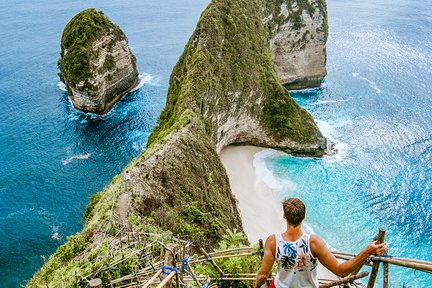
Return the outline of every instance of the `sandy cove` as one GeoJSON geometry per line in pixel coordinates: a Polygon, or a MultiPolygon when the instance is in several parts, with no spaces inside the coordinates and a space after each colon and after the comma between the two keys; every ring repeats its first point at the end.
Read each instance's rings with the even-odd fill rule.
{"type": "MultiPolygon", "coordinates": [[[[263,182],[261,178],[256,175],[255,168],[253,164],[255,154],[265,150],[262,148],[251,146],[230,146],[223,149],[220,155],[221,160],[227,172],[229,179],[232,192],[237,200],[244,231],[250,243],[255,244],[261,239],[266,240],[269,235],[282,232],[286,230],[286,225],[283,218],[283,213],[280,196],[263,182]]],[[[337,277],[320,264],[317,277],[327,279],[337,279],[337,277]]]]}

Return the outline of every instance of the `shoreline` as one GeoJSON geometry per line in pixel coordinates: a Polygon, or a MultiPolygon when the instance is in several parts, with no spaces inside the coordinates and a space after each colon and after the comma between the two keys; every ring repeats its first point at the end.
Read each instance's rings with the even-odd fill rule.
{"type": "MultiPolygon", "coordinates": [[[[268,148],[263,148],[252,146],[228,146],[223,149],[220,154],[220,158],[229,178],[231,189],[234,196],[237,201],[237,206],[239,210],[244,232],[247,237],[250,244],[255,245],[261,238],[264,242],[269,235],[285,231],[286,225],[283,216],[282,202],[281,198],[276,191],[272,190],[256,173],[254,165],[255,155],[268,148]]],[[[323,265],[318,262],[318,278],[337,280],[338,277],[325,268],[323,265]]]]}
{"type": "Polygon", "coordinates": [[[286,227],[283,218],[283,212],[280,197],[261,179],[257,176],[253,162],[256,154],[264,150],[265,148],[250,146],[228,146],[221,151],[220,157],[228,175],[232,192],[237,201],[237,206],[239,210],[242,221],[244,231],[250,243],[255,245],[261,238],[264,242],[269,235],[285,231],[286,227]]]}

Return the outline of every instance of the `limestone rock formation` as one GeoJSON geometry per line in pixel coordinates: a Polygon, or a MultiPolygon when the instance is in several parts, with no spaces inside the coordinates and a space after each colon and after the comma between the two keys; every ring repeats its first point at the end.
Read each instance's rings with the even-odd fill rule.
{"type": "MultiPolygon", "coordinates": [[[[29,285],[48,283],[55,288],[57,283],[74,284],[73,272],[79,275],[90,275],[100,267],[97,263],[108,263],[122,257],[122,245],[106,244],[102,243],[118,243],[119,231],[127,230],[134,235],[144,232],[164,231],[192,241],[199,247],[215,247],[227,229],[243,229],[235,200],[230,190],[229,181],[218,154],[224,147],[234,144],[247,144],[278,149],[291,153],[307,156],[320,156],[325,153],[326,142],[309,113],[297,105],[279,80],[270,48],[273,28],[280,22],[262,20],[271,14],[275,15],[280,12],[280,0],[213,0],[202,14],[196,28],[171,74],[166,105],[159,118],[158,123],[148,140],[146,149],[129,164],[121,174],[116,176],[107,188],[93,196],[84,216],[86,223],[83,230],[61,247],[57,251],[34,277],[29,285]],[[121,210],[125,203],[129,203],[128,214],[121,210]]],[[[127,267],[117,271],[116,277],[122,276],[119,271],[132,271],[138,260],[131,259],[127,267]]],[[[110,270],[99,273],[98,277],[109,279],[114,271],[110,270]]]]}
{"type": "Polygon", "coordinates": [[[275,64],[276,70],[281,81],[288,89],[301,89],[315,87],[319,87],[326,74],[326,45],[328,30],[326,5],[324,0],[284,0],[282,1],[277,1],[264,17],[264,22],[268,25],[270,34],[270,47],[275,64]]]}
{"type": "Polygon", "coordinates": [[[91,8],[83,11],[73,17],[64,29],[61,42],[61,56],[58,62],[61,79],[66,86],[70,98],[75,108],[83,111],[99,114],[105,114],[119,99],[136,85],[138,80],[138,75],[135,58],[128,46],[128,41],[124,33],[101,12],[91,8]]]}

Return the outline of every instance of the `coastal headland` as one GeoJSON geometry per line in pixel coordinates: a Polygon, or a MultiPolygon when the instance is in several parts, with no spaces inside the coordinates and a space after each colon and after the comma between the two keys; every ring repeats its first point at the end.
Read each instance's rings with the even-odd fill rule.
{"type": "MultiPolygon", "coordinates": [[[[293,52],[311,48],[322,50],[325,56],[325,41],[327,37],[325,2],[316,0],[300,1],[293,7],[291,1],[233,0],[213,0],[202,14],[196,28],[171,74],[166,105],[159,118],[158,123],[149,137],[146,149],[138,156],[102,191],[92,196],[84,214],[85,224],[83,230],[68,238],[67,242],[58,249],[28,283],[28,287],[62,287],[72,285],[84,285],[87,276],[99,270],[98,276],[106,281],[133,272],[139,259],[132,258],[113,269],[101,270],[104,264],[110,263],[124,255],[124,236],[141,233],[166,233],[192,241],[196,246],[211,249],[219,243],[227,229],[244,231],[236,201],[231,189],[228,176],[219,156],[223,149],[231,145],[249,145],[272,148],[297,155],[318,157],[326,154],[327,143],[309,113],[297,105],[283,85],[275,59],[279,54],[290,52],[269,49],[273,40],[283,30],[287,38],[290,34],[301,35],[299,45],[293,52]],[[303,29],[312,25],[322,41],[318,44],[311,40],[312,31],[303,29]]],[[[323,77],[324,68],[310,77],[315,78],[323,77]]],[[[297,79],[307,79],[306,75],[297,79]]]]}

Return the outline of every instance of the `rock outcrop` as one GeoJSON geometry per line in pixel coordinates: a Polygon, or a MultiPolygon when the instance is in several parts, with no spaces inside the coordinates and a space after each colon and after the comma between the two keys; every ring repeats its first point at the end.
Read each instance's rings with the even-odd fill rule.
{"type": "MultiPolygon", "coordinates": [[[[126,229],[135,236],[141,232],[168,231],[184,239],[192,240],[197,246],[214,247],[221,239],[226,229],[243,229],[227,175],[217,154],[226,146],[236,144],[247,144],[278,149],[291,153],[308,156],[322,156],[325,152],[326,142],[309,113],[298,106],[281,83],[276,71],[270,48],[269,22],[264,20],[269,14],[269,0],[213,0],[202,14],[196,28],[171,74],[166,105],[159,118],[158,123],[148,139],[147,148],[126,167],[121,175],[117,175],[105,190],[93,196],[85,214],[86,223],[83,231],[74,236],[56,252],[35,276],[29,284],[73,282],[72,272],[81,275],[92,275],[100,262],[107,263],[121,257],[122,246],[111,244],[106,248],[103,243],[118,243],[119,231],[126,229]],[[121,210],[125,203],[129,203],[128,214],[121,210]]],[[[114,277],[112,269],[97,275],[102,278],[114,277]]],[[[123,268],[116,271],[133,271],[133,260],[127,268],[123,268]]],[[[121,276],[118,272],[115,277],[121,276]]]]}
{"type": "Polygon", "coordinates": [[[301,89],[315,87],[319,87],[326,74],[326,46],[328,31],[326,3],[322,0],[286,0],[284,1],[269,1],[270,8],[265,15],[264,22],[268,25],[270,37],[270,47],[278,76],[283,84],[289,89],[301,89]]]}
{"type": "Polygon", "coordinates": [[[63,33],[61,43],[61,57],[58,63],[60,71],[60,78],[66,86],[69,96],[75,108],[87,112],[99,114],[105,114],[119,99],[136,85],[138,80],[138,75],[135,58],[128,46],[128,41],[124,33],[101,12],[94,9],[87,9],[74,16],[66,26],[63,33]]]}

